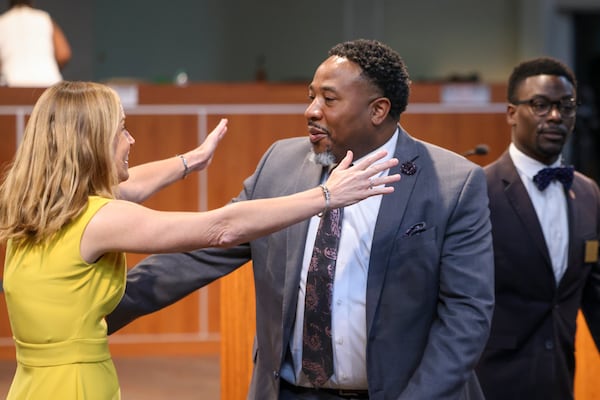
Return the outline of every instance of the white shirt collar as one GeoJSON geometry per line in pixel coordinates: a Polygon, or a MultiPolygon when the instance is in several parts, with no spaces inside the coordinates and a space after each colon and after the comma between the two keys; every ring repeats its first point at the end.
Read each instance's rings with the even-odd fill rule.
{"type": "Polygon", "coordinates": [[[531,179],[542,169],[548,167],[558,167],[562,165],[562,157],[559,157],[552,165],[547,165],[536,160],[528,156],[520,150],[511,142],[509,146],[509,154],[518,171],[522,174],[531,179]]]}

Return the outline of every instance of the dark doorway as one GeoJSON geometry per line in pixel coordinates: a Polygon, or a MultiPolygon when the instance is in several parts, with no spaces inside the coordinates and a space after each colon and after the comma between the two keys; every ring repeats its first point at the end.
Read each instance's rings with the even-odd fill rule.
{"type": "Polygon", "coordinates": [[[577,120],[573,142],[573,163],[577,169],[600,183],[600,12],[575,12],[573,16],[574,29],[575,71],[578,81],[578,95],[580,104],[577,115],[577,120]]]}

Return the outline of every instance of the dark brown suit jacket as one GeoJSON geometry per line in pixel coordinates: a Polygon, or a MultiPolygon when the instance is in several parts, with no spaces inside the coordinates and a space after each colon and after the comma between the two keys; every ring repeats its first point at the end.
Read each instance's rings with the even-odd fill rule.
{"type": "Polygon", "coordinates": [[[600,266],[598,262],[584,262],[586,241],[598,240],[600,229],[600,193],[597,183],[577,172],[571,189],[567,194],[569,230],[568,268],[557,287],[549,254],[537,216],[527,192],[509,155],[506,151],[498,160],[485,168],[490,202],[495,265],[496,302],[489,341],[477,369],[478,375],[487,400],[550,399],[573,399],[574,359],[574,346],[577,312],[582,309],[597,346],[600,345],[600,266]]]}

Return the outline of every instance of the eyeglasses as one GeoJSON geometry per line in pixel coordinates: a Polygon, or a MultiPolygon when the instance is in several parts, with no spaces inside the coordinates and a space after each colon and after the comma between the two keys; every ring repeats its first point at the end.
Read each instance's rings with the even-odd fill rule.
{"type": "Polygon", "coordinates": [[[575,116],[577,108],[577,101],[573,98],[564,98],[556,101],[552,101],[544,96],[535,96],[530,99],[511,102],[512,104],[517,105],[528,104],[533,112],[536,116],[543,117],[549,114],[554,106],[556,106],[560,114],[564,117],[571,117],[575,116]]]}

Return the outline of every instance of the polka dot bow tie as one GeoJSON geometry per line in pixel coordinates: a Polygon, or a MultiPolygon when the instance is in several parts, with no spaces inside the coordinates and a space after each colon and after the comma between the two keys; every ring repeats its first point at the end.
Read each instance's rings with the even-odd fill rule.
{"type": "Polygon", "coordinates": [[[533,178],[534,183],[535,183],[539,190],[543,191],[554,180],[561,182],[566,190],[570,189],[572,183],[574,172],[574,166],[564,166],[566,167],[544,168],[537,173],[533,178]]]}

